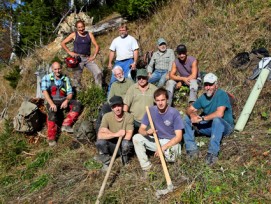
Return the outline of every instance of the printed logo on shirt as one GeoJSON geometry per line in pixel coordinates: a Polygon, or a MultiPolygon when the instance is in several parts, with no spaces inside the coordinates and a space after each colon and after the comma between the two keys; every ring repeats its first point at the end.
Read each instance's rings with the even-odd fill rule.
{"type": "Polygon", "coordinates": [[[165,120],[164,123],[166,126],[170,126],[171,122],[169,120],[165,120]]]}

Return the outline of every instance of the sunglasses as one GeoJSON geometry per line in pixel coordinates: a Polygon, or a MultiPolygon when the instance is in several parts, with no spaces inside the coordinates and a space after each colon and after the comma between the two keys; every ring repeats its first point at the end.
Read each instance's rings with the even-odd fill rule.
{"type": "Polygon", "coordinates": [[[138,76],[137,79],[140,80],[142,79],[145,80],[148,78],[144,76],[138,76]]]}
{"type": "Polygon", "coordinates": [[[204,86],[212,86],[216,83],[210,83],[206,82],[205,84],[204,82],[204,86]]]}

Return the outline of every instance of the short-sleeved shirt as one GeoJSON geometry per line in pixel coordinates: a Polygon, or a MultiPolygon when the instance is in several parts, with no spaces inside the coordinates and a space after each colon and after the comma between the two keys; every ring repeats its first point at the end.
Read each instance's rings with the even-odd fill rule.
{"type": "Polygon", "coordinates": [[[128,89],[134,84],[133,80],[126,78],[127,79],[123,79],[125,80],[121,82],[117,81],[112,84],[108,97],[108,100],[115,95],[117,96],[121,96],[123,99],[128,89]]]}
{"type": "Polygon", "coordinates": [[[153,55],[149,64],[147,68],[147,71],[151,73],[153,72],[154,64],[156,70],[162,70],[171,71],[172,64],[174,60],[175,57],[174,52],[172,49],[168,49],[164,52],[160,52],[159,50],[153,53],[153,55]]]}
{"type": "Polygon", "coordinates": [[[134,58],[134,50],[137,50],[139,47],[137,42],[135,38],[129,35],[128,34],[125,38],[121,38],[120,36],[114,39],[111,44],[109,49],[112,51],[116,52],[116,60],[124,60],[132,58],[134,58]]]}
{"type": "Polygon", "coordinates": [[[124,98],[124,104],[128,105],[130,113],[134,116],[134,120],[135,120],[140,123],[146,110],[146,106],[153,106],[154,102],[153,94],[157,88],[155,85],[149,83],[147,89],[143,94],[140,90],[137,83],[136,83],[129,88],[124,98]]]}
{"type": "MultiPolygon", "coordinates": [[[[154,127],[157,131],[157,136],[161,139],[169,139],[169,140],[176,136],[175,131],[178,130],[183,130],[184,126],[183,121],[180,114],[178,110],[172,107],[168,107],[168,108],[165,113],[161,114],[158,110],[157,106],[153,106],[149,108],[152,119],[155,127],[154,127]]],[[[149,126],[149,120],[146,112],[141,123],[147,126],[149,126]]]]}
{"type": "Polygon", "coordinates": [[[53,73],[49,73],[51,74],[46,75],[42,78],[41,85],[41,90],[44,91],[49,91],[49,90],[51,87],[51,79],[54,79],[54,83],[58,86],[60,87],[65,83],[66,83],[65,88],[66,86],[66,94],[68,95],[72,93],[72,88],[69,78],[64,75],[60,78],[60,80],[55,79],[55,77],[53,73]],[[65,82],[64,80],[65,78],[65,82]]]}
{"type": "Polygon", "coordinates": [[[117,121],[115,118],[114,112],[111,112],[107,113],[103,116],[102,121],[100,127],[101,128],[107,128],[112,132],[114,133],[117,132],[122,129],[127,130],[132,130],[134,129],[133,122],[134,121],[133,117],[130,113],[124,112],[123,119],[122,121],[117,121]]]}
{"type": "MultiPolygon", "coordinates": [[[[179,59],[178,58],[176,59],[175,60],[176,67],[178,72],[180,76],[185,77],[187,77],[191,75],[192,71],[192,65],[196,60],[196,58],[192,56],[187,56],[187,58],[185,62],[186,63],[181,63],[179,59]]],[[[198,73],[198,78],[199,76],[199,71],[198,73]]]]}
{"type": "Polygon", "coordinates": [[[225,107],[226,107],[223,118],[226,121],[231,125],[233,126],[234,124],[232,109],[228,95],[226,92],[220,89],[218,89],[213,96],[209,100],[206,95],[206,94],[201,95],[194,103],[193,106],[196,110],[202,109],[204,115],[208,115],[216,111],[218,107],[224,106],[225,107]]]}

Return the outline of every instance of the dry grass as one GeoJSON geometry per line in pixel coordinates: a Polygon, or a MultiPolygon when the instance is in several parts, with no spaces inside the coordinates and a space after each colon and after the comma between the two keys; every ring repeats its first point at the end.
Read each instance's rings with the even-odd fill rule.
{"type": "MultiPolygon", "coordinates": [[[[184,155],[175,163],[168,166],[173,183],[177,187],[176,191],[158,200],[155,196],[155,190],[165,188],[166,184],[161,166],[156,158],[150,158],[155,167],[148,180],[141,180],[141,170],[135,157],[128,166],[122,167],[119,159],[115,162],[102,199],[102,203],[266,203],[271,203],[271,172],[270,125],[271,119],[269,82],[267,82],[259,97],[244,132],[236,133],[223,140],[218,164],[211,168],[203,164],[209,138],[198,138],[197,140],[206,144],[201,148],[201,155],[198,160],[191,162],[186,160],[184,155]],[[263,113],[267,113],[267,117],[263,117],[263,113]]],[[[219,76],[220,86],[234,94],[237,99],[236,116],[238,116],[255,82],[245,79],[252,74],[252,70],[241,71],[226,65],[238,52],[249,51],[256,46],[258,42],[264,41],[263,45],[270,51],[271,32],[271,22],[270,3],[258,0],[246,1],[242,0],[238,1],[206,1],[202,0],[192,4],[190,0],[169,0],[170,4],[165,6],[148,19],[142,19],[136,22],[129,23],[130,33],[139,40],[141,54],[149,50],[156,49],[156,41],[159,37],[163,37],[168,41],[169,47],[174,49],[180,43],[186,44],[190,54],[198,58],[201,71],[214,72],[219,76]]],[[[99,192],[105,173],[86,167],[86,162],[90,161],[96,152],[94,144],[76,145],[71,135],[61,135],[57,148],[49,149],[45,139],[41,137],[38,144],[28,144],[28,154],[19,154],[24,158],[23,162],[16,165],[7,172],[1,172],[0,182],[1,186],[0,203],[94,203],[99,192]],[[36,167],[33,177],[29,179],[22,178],[31,173],[29,165],[39,158],[41,153],[51,153],[44,165],[36,167]],[[38,188],[39,182],[38,178],[46,178],[47,183],[38,188]]],[[[65,55],[64,50],[53,49],[50,44],[47,48],[27,59],[22,60],[21,64],[24,69],[23,79],[20,83],[18,89],[14,92],[8,87],[5,81],[1,79],[1,107],[5,104],[9,103],[9,116],[12,117],[22,98],[26,96],[31,97],[35,95],[35,80],[34,73],[38,65],[44,61],[49,62],[56,55],[63,59],[65,55]],[[16,96],[19,100],[15,100],[11,97],[16,96]]],[[[113,38],[119,34],[116,30],[105,35],[96,37],[101,49],[97,61],[102,69],[107,66],[109,46],[113,38]]],[[[83,82],[86,86],[93,82],[89,72],[84,72],[83,82]]],[[[11,132],[16,141],[22,136],[11,132]]]]}

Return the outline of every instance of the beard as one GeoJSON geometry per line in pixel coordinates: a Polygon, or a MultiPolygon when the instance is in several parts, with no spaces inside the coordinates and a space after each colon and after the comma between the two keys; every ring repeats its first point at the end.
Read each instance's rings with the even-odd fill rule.
{"type": "Polygon", "coordinates": [[[122,38],[124,38],[128,36],[128,34],[123,34],[119,36],[122,38]]]}
{"type": "Polygon", "coordinates": [[[124,81],[124,76],[118,78],[117,79],[116,77],[117,81],[122,82],[124,81]]]}

